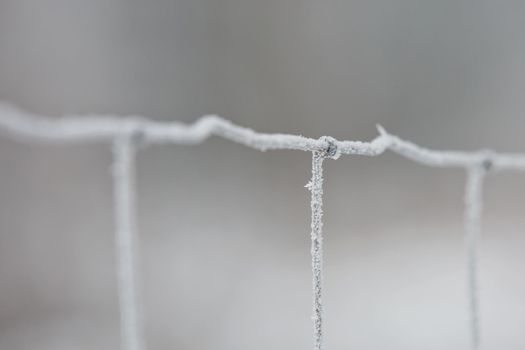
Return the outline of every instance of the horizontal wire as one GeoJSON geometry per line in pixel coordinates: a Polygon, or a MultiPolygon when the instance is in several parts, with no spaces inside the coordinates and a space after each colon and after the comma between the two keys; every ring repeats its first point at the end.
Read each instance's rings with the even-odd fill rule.
{"type": "Polygon", "coordinates": [[[280,149],[311,151],[329,151],[331,158],[337,158],[342,154],[353,155],[378,156],[388,149],[415,162],[429,166],[440,167],[463,167],[468,168],[481,164],[496,170],[512,169],[517,170],[525,170],[525,153],[498,153],[486,150],[468,152],[454,151],[439,151],[427,149],[388,133],[384,128],[378,125],[379,135],[370,142],[354,141],[341,141],[325,136],[318,139],[308,138],[300,135],[259,133],[249,128],[238,126],[216,115],[203,116],[192,124],[184,124],[176,121],[166,122],[153,121],[137,116],[120,117],[105,115],[72,116],[56,119],[35,115],[5,104],[0,104],[0,131],[20,139],[36,139],[41,141],[66,142],[109,141],[116,137],[132,133],[148,144],[172,143],[177,144],[197,144],[203,142],[212,135],[218,136],[261,151],[280,149]]]}

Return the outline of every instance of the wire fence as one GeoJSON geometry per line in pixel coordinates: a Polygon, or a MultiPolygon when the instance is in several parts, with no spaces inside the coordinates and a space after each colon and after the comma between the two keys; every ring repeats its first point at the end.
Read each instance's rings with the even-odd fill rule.
{"type": "Polygon", "coordinates": [[[189,145],[201,143],[211,136],[215,135],[261,151],[283,149],[298,150],[312,152],[312,180],[305,186],[311,191],[311,248],[314,350],[323,350],[323,305],[322,301],[323,267],[323,232],[322,228],[323,200],[323,162],[325,158],[337,159],[342,155],[378,156],[389,150],[420,164],[446,168],[453,167],[466,169],[464,229],[465,233],[468,299],[470,322],[471,350],[479,350],[481,345],[478,288],[478,268],[477,247],[481,231],[481,225],[483,181],[487,173],[508,170],[525,171],[525,154],[515,153],[499,153],[488,150],[470,152],[450,151],[437,151],[424,148],[395,136],[378,126],[379,136],[369,142],[355,141],[340,141],[328,136],[314,139],[296,135],[259,133],[247,128],[236,125],[218,116],[204,116],[191,125],[175,122],[156,122],[138,116],[120,117],[107,115],[69,116],[59,119],[51,119],[26,112],[8,105],[0,105],[0,133],[20,141],[59,142],[107,142],[113,145],[113,176],[115,237],[122,350],[146,350],[143,330],[139,283],[137,276],[136,230],[135,187],[135,152],[138,145],[142,147],[151,144],[178,144],[189,145]]]}

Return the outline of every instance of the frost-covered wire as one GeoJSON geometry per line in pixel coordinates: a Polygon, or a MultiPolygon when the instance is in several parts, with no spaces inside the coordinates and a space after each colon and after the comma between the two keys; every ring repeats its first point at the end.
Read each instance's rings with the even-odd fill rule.
{"type": "Polygon", "coordinates": [[[310,182],[305,186],[311,193],[311,256],[312,278],[312,297],[313,309],[312,315],[314,338],[314,350],[322,350],[323,326],[323,312],[322,293],[323,271],[323,246],[322,219],[323,211],[322,207],[323,185],[323,169],[322,167],[323,161],[326,156],[325,152],[315,151],[312,154],[312,174],[310,182]]]}
{"type": "Polygon", "coordinates": [[[484,159],[489,159],[494,169],[499,170],[512,169],[525,171],[525,153],[497,153],[484,150],[471,152],[449,151],[436,151],[427,149],[388,133],[384,128],[378,125],[379,135],[370,142],[354,141],[342,141],[324,137],[317,139],[309,138],[298,135],[257,133],[251,129],[235,125],[229,121],[214,115],[204,116],[192,124],[184,124],[176,121],[166,122],[153,121],[139,116],[120,117],[108,115],[70,116],[58,119],[53,119],[34,115],[6,104],[0,104],[0,132],[10,135],[18,139],[24,139],[54,142],[78,142],[111,141],[117,136],[125,134],[129,128],[135,129],[145,143],[154,144],[158,143],[195,144],[203,142],[211,136],[215,135],[258,150],[286,149],[308,151],[324,151],[330,147],[335,151],[334,159],[341,155],[355,155],[378,156],[388,149],[420,164],[441,167],[469,167],[484,159]]]}
{"type": "Polygon", "coordinates": [[[138,116],[120,117],[108,115],[72,116],[56,119],[37,116],[8,105],[0,104],[0,132],[10,135],[18,139],[23,139],[53,142],[81,142],[110,141],[117,136],[125,134],[129,128],[135,129],[145,143],[155,144],[159,143],[192,144],[201,143],[211,136],[215,135],[258,150],[286,149],[308,151],[323,151],[332,146],[336,158],[340,155],[357,155],[376,156],[390,150],[418,163],[430,166],[447,167],[469,167],[483,159],[490,159],[494,169],[501,170],[510,169],[525,170],[525,154],[517,153],[497,153],[484,150],[469,152],[429,150],[390,134],[378,125],[379,136],[369,142],[355,141],[340,141],[330,138],[313,139],[297,135],[259,133],[247,128],[236,125],[220,117],[212,115],[202,117],[192,124],[187,125],[176,121],[166,122],[152,121],[138,116]]]}
{"type": "Polygon", "coordinates": [[[468,292],[471,340],[471,346],[472,350],[478,350],[480,346],[480,321],[478,279],[478,243],[481,232],[482,199],[483,181],[489,166],[489,163],[471,167],[467,171],[467,179],[465,189],[465,215],[464,219],[465,231],[465,239],[467,254],[467,270],[468,292]]]}
{"type": "Polygon", "coordinates": [[[315,350],[321,350],[323,333],[322,326],[322,181],[322,160],[327,157],[335,159],[342,155],[355,155],[376,156],[390,150],[419,164],[436,167],[456,167],[468,169],[468,173],[465,197],[465,223],[472,344],[473,350],[479,350],[480,338],[479,315],[477,284],[477,243],[480,232],[482,180],[488,167],[495,170],[525,170],[525,153],[498,153],[486,150],[468,152],[454,151],[438,151],[427,149],[388,133],[384,128],[378,126],[379,135],[370,142],[352,141],[339,141],[330,137],[314,139],[296,135],[259,133],[247,128],[236,125],[218,116],[205,116],[188,125],[178,122],[158,122],[136,116],[120,117],[107,115],[71,116],[59,119],[52,119],[34,115],[10,106],[0,104],[0,133],[22,140],[49,142],[113,142],[114,152],[114,186],[118,276],[122,334],[124,350],[142,350],[144,346],[138,302],[138,288],[135,275],[136,259],[134,238],[135,234],[134,143],[138,137],[145,144],[195,144],[203,142],[211,136],[215,135],[258,150],[287,149],[313,152],[312,179],[308,186],[311,192],[312,220],[311,224],[313,285],[313,313],[315,350]]]}
{"type": "Polygon", "coordinates": [[[135,143],[133,131],[128,129],[128,134],[115,138],[113,145],[113,169],[114,205],[117,277],[122,346],[122,350],[145,350],[141,318],[139,295],[140,288],[137,282],[137,259],[138,261],[136,238],[135,177],[135,143]]]}

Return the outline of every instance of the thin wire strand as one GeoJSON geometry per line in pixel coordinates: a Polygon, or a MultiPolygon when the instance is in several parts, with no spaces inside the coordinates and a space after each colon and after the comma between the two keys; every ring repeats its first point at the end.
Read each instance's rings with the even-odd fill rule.
{"type": "Polygon", "coordinates": [[[352,141],[339,141],[332,138],[313,139],[297,135],[259,133],[247,128],[238,126],[218,116],[204,116],[192,124],[188,125],[177,122],[158,122],[135,116],[126,117],[106,116],[73,116],[57,119],[52,119],[33,115],[8,105],[0,105],[0,131],[18,139],[25,139],[56,142],[82,142],[109,141],[126,133],[129,128],[135,128],[142,136],[143,142],[152,144],[159,143],[194,144],[204,142],[208,137],[215,135],[258,150],[286,149],[308,151],[325,151],[332,143],[337,151],[337,156],[344,154],[375,156],[382,154],[387,149],[415,162],[429,166],[442,167],[470,167],[489,157],[495,171],[510,169],[525,171],[525,153],[498,153],[485,150],[469,152],[447,151],[436,151],[427,149],[388,133],[378,125],[380,135],[370,142],[352,141]]]}
{"type": "Polygon", "coordinates": [[[479,350],[481,341],[480,317],[479,302],[478,269],[478,243],[481,233],[481,219],[483,203],[482,199],[483,181],[487,170],[482,166],[475,166],[467,170],[467,178],[465,190],[465,239],[467,254],[467,278],[470,322],[471,346],[471,350],[479,350]]]}
{"type": "Polygon", "coordinates": [[[139,294],[139,287],[137,281],[137,271],[136,219],[135,196],[135,150],[133,133],[115,138],[113,145],[113,154],[114,158],[113,167],[114,207],[116,237],[117,275],[122,346],[122,350],[141,350],[145,349],[140,309],[139,294]]]}
{"type": "Polygon", "coordinates": [[[322,164],[326,156],[326,152],[314,151],[312,154],[312,176],[310,182],[305,186],[311,191],[311,254],[312,276],[312,288],[313,310],[312,316],[314,337],[314,350],[321,350],[323,338],[323,312],[322,293],[323,271],[323,234],[322,229],[323,225],[322,220],[323,211],[322,207],[323,203],[323,169],[322,164]]]}

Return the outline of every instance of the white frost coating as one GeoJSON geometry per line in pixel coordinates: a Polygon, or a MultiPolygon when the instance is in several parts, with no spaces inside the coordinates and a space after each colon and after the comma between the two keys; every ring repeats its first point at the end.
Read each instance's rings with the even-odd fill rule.
{"type": "Polygon", "coordinates": [[[311,246],[312,284],[313,312],[312,316],[314,336],[314,350],[322,350],[323,326],[322,282],[323,278],[323,248],[322,217],[323,213],[322,206],[323,202],[322,198],[323,194],[323,170],[322,165],[323,161],[329,154],[319,151],[314,151],[312,154],[312,176],[311,181],[305,186],[311,191],[311,246]]]}
{"type": "Polygon", "coordinates": [[[132,131],[126,135],[120,136],[115,139],[113,145],[113,155],[114,159],[113,166],[114,210],[116,233],[117,276],[122,344],[122,350],[144,350],[145,346],[139,310],[139,289],[136,276],[137,260],[136,246],[135,242],[136,238],[135,180],[135,149],[132,131]]]}
{"type": "Polygon", "coordinates": [[[71,116],[59,119],[52,119],[33,115],[10,106],[0,104],[0,132],[22,139],[46,141],[68,141],[72,142],[91,141],[107,141],[124,134],[131,128],[141,135],[144,142],[156,143],[194,144],[204,142],[208,137],[215,135],[258,150],[285,149],[308,151],[325,151],[330,147],[337,151],[332,157],[336,158],[342,154],[351,154],[371,156],[379,155],[388,149],[416,162],[424,165],[442,167],[469,167],[487,158],[496,170],[514,169],[525,170],[525,154],[511,153],[497,153],[483,150],[471,152],[445,151],[435,151],[423,148],[386,132],[382,127],[378,126],[380,135],[370,142],[352,141],[340,141],[327,137],[314,139],[296,135],[259,133],[247,128],[238,126],[218,116],[204,116],[192,124],[188,125],[177,122],[158,122],[135,116],[128,117],[104,116],[71,116]]]}
{"type": "Polygon", "coordinates": [[[467,253],[467,268],[468,290],[470,320],[471,336],[471,346],[472,350],[478,350],[480,347],[480,324],[478,286],[478,242],[481,232],[482,194],[483,186],[483,182],[487,169],[482,164],[468,169],[465,193],[465,238],[467,253]]]}
{"type": "Polygon", "coordinates": [[[525,170],[525,154],[515,153],[498,153],[487,150],[483,150],[470,152],[452,151],[440,151],[430,150],[419,146],[411,142],[403,140],[396,136],[389,134],[381,126],[377,126],[386,148],[405,157],[417,163],[429,166],[438,167],[459,167],[468,168],[484,162],[490,162],[493,170],[525,170]]]}
{"type": "Polygon", "coordinates": [[[477,286],[477,242],[480,230],[482,181],[488,167],[495,170],[525,170],[525,154],[513,153],[497,153],[485,150],[470,152],[448,151],[436,151],[427,149],[388,133],[378,125],[379,136],[370,142],[352,141],[340,141],[328,136],[315,139],[295,135],[258,133],[248,128],[241,127],[217,116],[204,116],[189,126],[178,122],[158,122],[135,116],[128,117],[104,116],[72,116],[60,119],[51,119],[34,115],[0,103],[0,132],[20,140],[33,140],[53,142],[80,142],[109,141],[114,143],[114,164],[115,212],[118,265],[119,299],[121,310],[122,333],[124,350],[144,350],[144,343],[138,308],[138,289],[135,277],[136,256],[134,242],[135,229],[134,186],[134,139],[138,137],[144,143],[194,144],[203,142],[210,136],[215,135],[258,150],[289,149],[313,152],[312,181],[307,185],[312,193],[311,207],[312,211],[312,253],[315,350],[321,350],[322,344],[322,188],[322,162],[325,157],[336,159],[343,154],[375,156],[389,150],[420,164],[437,167],[460,167],[469,170],[465,198],[465,226],[468,251],[468,271],[472,342],[472,350],[479,350],[480,337],[477,286]]]}

